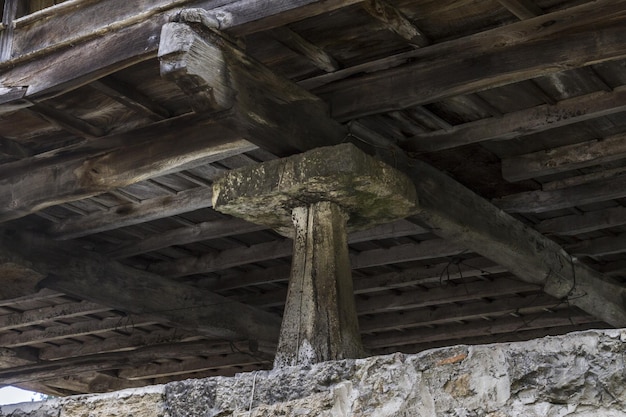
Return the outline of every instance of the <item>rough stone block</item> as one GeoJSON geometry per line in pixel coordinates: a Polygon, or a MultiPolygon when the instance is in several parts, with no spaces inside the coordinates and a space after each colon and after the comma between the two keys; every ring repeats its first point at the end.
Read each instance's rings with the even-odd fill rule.
{"type": "Polygon", "coordinates": [[[417,199],[414,186],[408,177],[391,167],[367,155],[351,144],[346,143],[332,147],[319,148],[297,155],[231,171],[213,184],[213,206],[216,210],[260,224],[266,225],[289,237],[293,236],[293,228],[291,220],[292,209],[321,201],[328,201],[337,204],[349,215],[348,231],[364,229],[406,217],[416,210],[417,199]]]}

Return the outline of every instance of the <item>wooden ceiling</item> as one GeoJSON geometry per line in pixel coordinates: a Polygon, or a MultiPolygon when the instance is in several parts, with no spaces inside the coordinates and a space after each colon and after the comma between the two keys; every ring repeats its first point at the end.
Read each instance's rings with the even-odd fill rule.
{"type": "Polygon", "coordinates": [[[349,236],[355,293],[363,342],[371,353],[412,352],[451,344],[511,341],[592,328],[626,326],[623,279],[626,268],[626,10],[625,0],[325,0],[264,1],[260,0],[68,0],[64,2],[5,0],[0,47],[0,381],[57,395],[107,391],[191,377],[222,375],[271,367],[289,275],[291,242],[266,228],[221,214],[211,209],[211,182],[225,171],[348,140],[405,171],[416,182],[421,208],[413,217],[349,236]],[[160,75],[171,56],[163,51],[162,26],[171,21],[188,22],[193,8],[206,9],[205,20],[192,23],[195,38],[219,37],[218,48],[236,57],[224,62],[224,82],[234,82],[233,109],[206,107],[207,77],[219,78],[204,56],[187,56],[188,74],[160,75]],[[191,63],[201,69],[190,87],[191,63]],[[253,115],[273,123],[269,131],[253,115]]]}

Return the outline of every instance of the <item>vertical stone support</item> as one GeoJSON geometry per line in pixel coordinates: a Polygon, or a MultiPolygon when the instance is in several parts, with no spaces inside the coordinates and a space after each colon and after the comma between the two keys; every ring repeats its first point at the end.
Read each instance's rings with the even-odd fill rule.
{"type": "Polygon", "coordinates": [[[230,172],[213,184],[213,207],[218,211],[272,227],[279,232],[294,239],[294,251],[289,287],[274,367],[305,365],[330,360],[363,356],[353,292],[347,241],[347,232],[366,229],[381,223],[393,221],[407,216],[416,210],[417,200],[412,182],[401,173],[365,154],[350,143],[318,149],[230,172]]]}
{"type": "Polygon", "coordinates": [[[362,356],[362,351],[355,306],[347,240],[347,214],[336,204],[326,201],[322,201],[303,207],[293,208],[292,215],[295,230],[294,249],[289,287],[278,349],[274,364],[275,367],[309,364],[331,360],[346,358],[354,358],[362,356]]]}

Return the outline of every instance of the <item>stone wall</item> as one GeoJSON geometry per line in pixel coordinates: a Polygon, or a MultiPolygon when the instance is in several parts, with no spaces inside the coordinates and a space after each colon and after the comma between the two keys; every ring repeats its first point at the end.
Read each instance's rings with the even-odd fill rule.
{"type": "Polygon", "coordinates": [[[625,330],[583,332],[525,342],[480,346],[459,346],[428,351],[414,355],[397,354],[364,359],[329,362],[305,368],[291,368],[238,375],[232,378],[214,378],[187,381],[102,395],[70,397],[52,401],[0,407],[0,416],[25,417],[60,416],[64,417],[147,416],[177,417],[190,416],[213,417],[324,416],[330,417],[359,416],[377,417],[388,416],[511,417],[515,416],[536,417],[590,416],[626,417],[626,367],[625,330]]]}

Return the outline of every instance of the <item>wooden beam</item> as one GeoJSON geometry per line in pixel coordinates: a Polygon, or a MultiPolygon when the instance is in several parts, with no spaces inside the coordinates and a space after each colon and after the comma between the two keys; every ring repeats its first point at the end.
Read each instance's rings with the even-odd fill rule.
{"type": "Polygon", "coordinates": [[[0,32],[0,61],[6,61],[11,58],[13,50],[14,35],[15,25],[14,20],[16,20],[19,0],[6,0],[3,2],[4,6],[2,16],[2,24],[3,28],[0,32]]]}
{"type": "Polygon", "coordinates": [[[40,325],[45,323],[72,317],[82,316],[104,312],[112,310],[110,308],[97,304],[85,302],[73,303],[64,304],[16,313],[0,316],[0,331],[4,331],[12,329],[17,329],[30,326],[40,325]]]}
{"type": "Polygon", "coordinates": [[[626,197],[626,177],[622,176],[617,177],[560,189],[549,190],[545,191],[541,190],[518,193],[499,198],[493,201],[495,205],[510,213],[539,213],[612,200],[626,197]]]}
{"type": "Polygon", "coordinates": [[[534,0],[498,0],[498,2],[513,14],[521,20],[529,19],[544,14],[543,10],[532,1],[534,0]]]}
{"type": "Polygon", "coordinates": [[[33,152],[25,146],[24,146],[17,142],[0,136],[0,156],[18,159],[24,158],[32,156],[33,152]]]}
{"type": "Polygon", "coordinates": [[[192,27],[202,23],[211,24],[211,18],[205,10],[185,10],[179,17],[180,23],[172,22],[163,26],[159,51],[162,76],[176,83],[191,99],[195,112],[229,111],[222,124],[248,140],[279,156],[284,156],[330,143],[340,144],[346,137],[346,130],[340,125],[329,119],[326,105],[320,99],[293,83],[276,75],[264,66],[246,55],[209,27],[205,31],[192,27]],[[302,136],[293,132],[308,132],[302,136]],[[215,71],[222,67],[224,71],[215,71]],[[324,119],[324,123],[317,122],[324,119]]]}
{"type": "Polygon", "coordinates": [[[120,81],[114,80],[110,77],[106,77],[90,83],[90,86],[140,114],[144,115],[155,121],[166,119],[170,117],[170,112],[159,104],[143,94],[133,87],[120,81]]]}
{"type": "Polygon", "coordinates": [[[317,67],[327,72],[333,72],[339,69],[340,67],[339,63],[328,53],[324,49],[313,44],[292,30],[286,27],[281,27],[269,31],[272,37],[293,51],[302,55],[311,61],[317,67]]]}
{"type": "Polygon", "coordinates": [[[429,306],[500,296],[517,293],[536,292],[540,290],[540,286],[504,277],[500,277],[492,280],[453,285],[445,285],[429,289],[420,289],[403,292],[374,296],[362,300],[357,297],[357,311],[359,315],[370,314],[401,310],[421,308],[429,306]]]}
{"type": "Polygon", "coordinates": [[[451,324],[461,321],[481,319],[489,320],[493,316],[498,317],[508,315],[512,313],[524,315],[541,311],[545,309],[554,308],[561,302],[548,295],[539,293],[520,297],[498,299],[494,301],[483,301],[451,306],[443,305],[438,307],[412,310],[378,315],[371,318],[363,317],[360,322],[359,327],[362,332],[367,333],[395,330],[417,327],[451,324]]]}
{"type": "Polygon", "coordinates": [[[431,43],[427,36],[419,29],[398,9],[385,0],[367,0],[362,3],[364,9],[373,17],[379,21],[390,30],[406,40],[412,45],[416,47],[424,47],[431,43]]]}
{"type": "Polygon", "coordinates": [[[522,317],[503,318],[492,322],[487,321],[468,324],[463,324],[432,329],[425,328],[399,332],[390,333],[364,338],[364,345],[368,348],[374,349],[392,346],[398,346],[446,340],[462,339],[473,337],[489,335],[493,336],[501,334],[551,327],[568,326],[595,322],[594,318],[587,315],[566,310],[555,313],[537,313],[522,317]]]}
{"type": "Polygon", "coordinates": [[[42,103],[37,103],[32,105],[28,110],[38,115],[53,125],[77,136],[87,138],[97,138],[105,135],[104,130],[69,114],[42,103]]]}
{"type": "Polygon", "coordinates": [[[62,240],[72,239],[153,220],[169,217],[199,209],[211,207],[211,201],[212,189],[207,187],[198,187],[183,191],[173,195],[156,197],[136,203],[128,203],[113,207],[106,211],[93,213],[88,215],[71,217],[56,224],[52,225],[48,233],[57,239],[62,240]]]}
{"type": "Polygon", "coordinates": [[[0,209],[0,221],[15,219],[54,205],[86,198],[153,177],[166,174],[194,163],[207,163],[256,148],[235,134],[216,125],[214,121],[199,121],[184,116],[173,121],[168,120],[129,132],[91,141],[58,151],[54,151],[4,165],[0,169],[0,195],[10,196],[10,204],[0,209]]]}
{"type": "MultiPolygon", "coordinates": [[[[506,114],[500,117],[493,117],[455,126],[451,128],[417,135],[404,143],[403,148],[411,152],[430,152],[443,150],[474,143],[491,140],[506,140],[600,117],[626,111],[626,88],[618,88],[611,92],[597,92],[560,101],[554,105],[547,104],[506,114]]],[[[514,177],[510,177],[504,177],[512,181],[514,177]]],[[[546,158],[552,154],[548,153],[546,158]]]]}
{"type": "Polygon", "coordinates": [[[591,172],[589,173],[543,183],[540,187],[545,191],[560,189],[579,185],[592,182],[626,175],[626,167],[619,167],[612,169],[605,169],[601,171],[591,172]]]}
{"type": "Polygon", "coordinates": [[[566,245],[565,248],[568,252],[574,256],[583,256],[600,257],[613,254],[620,254],[626,252],[626,233],[622,233],[617,235],[596,238],[587,240],[573,244],[566,245]]]}
{"type": "Polygon", "coordinates": [[[191,330],[195,330],[205,335],[229,339],[246,338],[274,341],[278,338],[280,319],[273,315],[230,300],[224,297],[147,272],[134,269],[109,260],[103,256],[88,252],[69,244],[60,247],[54,242],[33,234],[17,234],[5,231],[2,235],[0,251],[16,258],[28,259],[33,267],[48,275],[39,286],[55,289],[82,299],[98,303],[129,313],[152,316],[191,330]]]}
{"type": "Polygon", "coordinates": [[[535,226],[536,230],[546,234],[551,234],[569,236],[591,232],[608,228],[622,226],[626,224],[626,207],[613,207],[605,209],[554,218],[542,221],[535,226]]]}
{"type": "Polygon", "coordinates": [[[540,151],[502,159],[502,173],[504,178],[509,181],[518,181],[574,170],[595,165],[599,165],[626,158],[626,134],[619,134],[600,140],[593,140],[551,149],[547,151],[540,151]]]}
{"type": "MultiPolygon", "coordinates": [[[[138,63],[156,57],[161,28],[171,17],[191,6],[211,10],[212,20],[216,21],[221,29],[238,36],[283,26],[289,23],[347,6],[361,0],[332,0],[321,2],[317,0],[301,0],[286,2],[270,2],[258,0],[243,0],[232,2],[224,0],[206,0],[202,1],[182,0],[173,1],[169,0],[143,1],[144,6],[122,0],[115,0],[106,4],[106,12],[102,12],[104,5],[97,2],[89,3],[77,11],[71,4],[57,6],[54,14],[45,11],[17,20],[18,32],[14,38],[22,56],[6,63],[7,68],[0,78],[0,86],[11,87],[28,86],[27,98],[42,100],[56,96],[138,63]],[[59,27],[70,28],[70,32],[55,30],[59,27]],[[83,56],[90,56],[89,61],[83,56]]],[[[10,106],[1,106],[0,112],[15,110],[10,106]]],[[[0,68],[5,69],[1,62],[0,68]]]]}
{"type": "MultiPolygon", "coordinates": [[[[624,11],[624,1],[599,0],[469,36],[419,49],[411,53],[412,63],[395,68],[378,71],[351,80],[339,81],[318,91],[329,101],[334,119],[349,120],[368,115],[403,109],[422,104],[435,102],[451,96],[472,93],[564,70],[626,57],[626,48],[619,40],[626,35],[623,23],[626,18],[624,11]],[[560,50],[577,51],[564,58],[560,50]]],[[[370,67],[389,68],[389,61],[378,63],[370,63],[370,67]]],[[[407,56],[395,57],[396,61],[407,60],[407,56]]]]}

